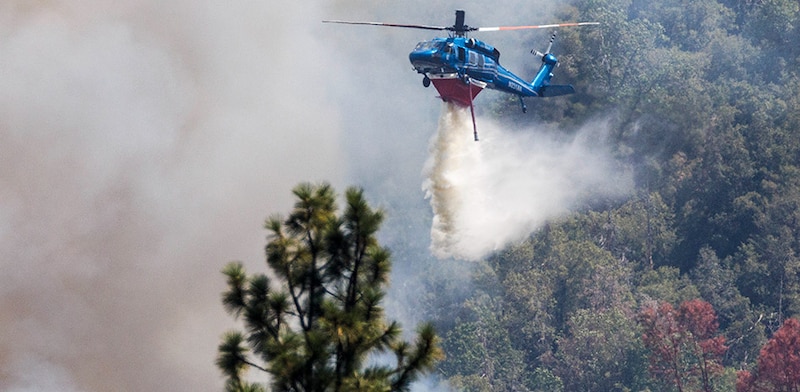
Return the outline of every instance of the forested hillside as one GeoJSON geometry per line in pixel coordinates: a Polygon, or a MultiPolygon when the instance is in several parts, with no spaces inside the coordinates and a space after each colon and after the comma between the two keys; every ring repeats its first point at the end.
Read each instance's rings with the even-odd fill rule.
{"type": "Polygon", "coordinates": [[[600,21],[599,28],[561,30],[557,44],[561,64],[556,79],[575,84],[578,95],[552,100],[530,100],[532,115],[519,115],[517,101],[497,104],[497,111],[517,122],[557,122],[565,131],[598,118],[611,120],[610,141],[622,166],[634,173],[636,191],[622,200],[600,200],[535,232],[529,239],[496,254],[475,268],[473,290],[437,318],[447,358],[438,369],[454,386],[467,391],[678,391],[786,390],[781,382],[800,383],[800,374],[772,381],[770,367],[788,367],[767,357],[788,346],[774,343],[798,331],[791,318],[800,316],[800,81],[800,12],[797,0],[579,0],[559,15],[565,20],[600,21]]]}

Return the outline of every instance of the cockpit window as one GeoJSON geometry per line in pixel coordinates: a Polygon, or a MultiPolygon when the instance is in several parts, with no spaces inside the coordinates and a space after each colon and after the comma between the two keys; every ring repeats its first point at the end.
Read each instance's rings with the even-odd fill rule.
{"type": "Polygon", "coordinates": [[[414,51],[426,51],[436,49],[440,47],[441,46],[441,42],[433,41],[424,41],[418,43],[415,48],[414,51]]]}

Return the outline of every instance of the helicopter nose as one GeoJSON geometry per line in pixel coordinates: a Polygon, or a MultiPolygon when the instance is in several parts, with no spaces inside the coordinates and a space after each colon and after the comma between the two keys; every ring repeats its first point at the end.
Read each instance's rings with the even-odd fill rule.
{"type": "Polygon", "coordinates": [[[413,62],[413,60],[428,59],[432,58],[437,51],[434,49],[430,49],[432,50],[416,50],[412,51],[409,55],[409,57],[413,62]]]}
{"type": "Polygon", "coordinates": [[[436,68],[436,63],[435,59],[436,55],[435,50],[426,50],[422,51],[414,51],[409,54],[409,59],[412,64],[417,71],[423,72],[427,72],[428,70],[436,68]]]}

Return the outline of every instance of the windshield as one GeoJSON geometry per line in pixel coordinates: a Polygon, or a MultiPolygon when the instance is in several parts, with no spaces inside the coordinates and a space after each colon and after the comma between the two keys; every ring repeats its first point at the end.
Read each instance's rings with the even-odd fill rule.
{"type": "Polygon", "coordinates": [[[429,51],[431,50],[440,49],[443,43],[440,41],[422,41],[424,42],[419,42],[416,46],[414,50],[415,52],[424,51],[429,51]]]}

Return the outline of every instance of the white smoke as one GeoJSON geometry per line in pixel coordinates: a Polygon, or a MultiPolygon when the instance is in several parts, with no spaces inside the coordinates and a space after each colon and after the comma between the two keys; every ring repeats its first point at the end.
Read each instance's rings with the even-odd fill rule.
{"type": "Polygon", "coordinates": [[[426,181],[422,184],[435,215],[431,230],[432,251],[440,258],[451,257],[469,260],[475,260],[525,237],[548,220],[562,215],[582,202],[593,198],[619,195],[631,187],[630,180],[614,166],[610,153],[601,144],[607,125],[603,123],[584,126],[571,140],[557,140],[533,129],[511,132],[486,119],[477,119],[481,142],[472,142],[472,122],[469,110],[446,102],[442,109],[438,131],[431,141],[429,158],[425,169],[426,181]]]}
{"type": "Polygon", "coordinates": [[[3,390],[9,392],[39,392],[48,391],[71,392],[80,392],[72,384],[71,377],[62,367],[54,365],[48,362],[46,358],[36,357],[24,354],[15,359],[7,370],[7,374],[14,378],[15,382],[9,388],[3,390]]]}
{"type": "MultiPolygon", "coordinates": [[[[420,199],[419,174],[435,112],[419,114],[436,104],[434,90],[421,88],[419,76],[410,70],[407,55],[417,41],[432,38],[430,31],[343,29],[320,24],[321,19],[360,19],[449,25],[455,7],[446,1],[374,2],[359,0],[295,2],[233,2],[129,0],[44,1],[8,0],[0,2],[0,307],[0,391],[218,391],[223,383],[213,363],[220,334],[234,325],[218,301],[225,282],[218,270],[229,260],[240,259],[263,272],[264,217],[286,211],[291,203],[290,189],[299,182],[323,180],[360,185],[378,177],[386,181],[375,187],[416,200],[420,199]]],[[[553,2],[518,0],[501,6],[470,0],[463,3],[471,25],[547,23],[553,2]]],[[[491,39],[504,50],[505,65],[525,64],[513,60],[516,53],[529,57],[521,33],[491,39]]],[[[396,286],[400,269],[421,269],[400,259],[393,271],[396,286]]],[[[491,135],[484,120],[479,123],[488,145],[491,135]]],[[[395,214],[424,215],[427,208],[395,214]]]]}
{"type": "Polygon", "coordinates": [[[312,33],[322,18],[317,7],[262,2],[226,3],[184,1],[8,1],[0,5],[0,284],[0,391],[220,391],[223,380],[213,364],[220,335],[234,324],[221,307],[218,295],[224,288],[221,266],[238,258],[263,268],[264,218],[291,206],[291,188],[300,181],[328,180],[339,186],[346,167],[342,156],[335,110],[322,95],[312,93],[329,77],[314,62],[328,53],[312,33]]]}

